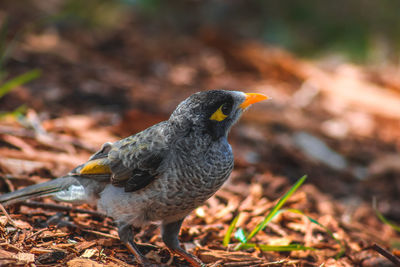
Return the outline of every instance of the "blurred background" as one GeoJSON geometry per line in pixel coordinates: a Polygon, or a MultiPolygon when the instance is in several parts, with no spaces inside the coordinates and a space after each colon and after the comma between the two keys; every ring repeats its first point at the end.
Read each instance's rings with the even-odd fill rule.
{"type": "MultiPolygon", "coordinates": [[[[225,189],[243,200],[256,184],[261,189],[260,196],[272,200],[276,199],[303,174],[309,174],[308,185],[304,190],[309,198],[304,207],[320,216],[328,214],[337,220],[375,233],[375,238],[387,243],[398,240],[399,234],[388,226],[380,232],[384,224],[378,221],[371,207],[372,198],[377,197],[379,210],[390,220],[400,223],[400,32],[399,1],[338,0],[334,1],[240,1],[84,0],[25,0],[21,1],[1,0],[0,5],[0,143],[0,172],[4,192],[12,185],[18,187],[45,178],[57,177],[83,161],[103,143],[138,132],[168,117],[178,103],[196,91],[220,88],[265,93],[273,99],[249,109],[238,125],[233,128],[230,138],[235,154],[236,169],[225,189]]],[[[235,213],[234,209],[217,219],[228,224],[235,213]]],[[[352,236],[348,238],[360,245],[360,241],[352,236]]]]}

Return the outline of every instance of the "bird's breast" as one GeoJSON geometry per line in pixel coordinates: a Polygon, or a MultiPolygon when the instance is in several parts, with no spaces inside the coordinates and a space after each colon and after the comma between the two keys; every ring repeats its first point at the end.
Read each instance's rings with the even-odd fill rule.
{"type": "Polygon", "coordinates": [[[228,178],[233,168],[233,157],[230,145],[225,141],[220,143],[213,143],[207,146],[199,144],[194,143],[186,149],[180,148],[170,155],[168,165],[160,178],[156,180],[153,186],[154,192],[156,192],[152,198],[152,205],[146,209],[146,216],[152,220],[174,221],[184,217],[191,211],[202,204],[216,192],[228,178]]]}
{"type": "Polygon", "coordinates": [[[165,180],[168,181],[170,194],[179,194],[185,191],[186,198],[190,198],[196,200],[203,201],[207,199],[219,189],[229,176],[233,168],[233,156],[231,148],[226,139],[215,142],[203,143],[198,139],[192,143],[187,145],[185,149],[178,149],[171,158],[171,165],[166,174],[165,180]]]}

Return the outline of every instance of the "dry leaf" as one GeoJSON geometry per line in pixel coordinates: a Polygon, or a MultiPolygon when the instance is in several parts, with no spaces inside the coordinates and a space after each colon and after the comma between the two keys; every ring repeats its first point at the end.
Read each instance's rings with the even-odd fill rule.
{"type": "Polygon", "coordinates": [[[98,251],[95,247],[95,249],[86,249],[82,255],[80,256],[83,258],[90,258],[99,252],[98,251]]]}
{"type": "Polygon", "coordinates": [[[215,262],[219,260],[224,260],[222,261],[227,262],[238,261],[236,262],[245,261],[251,261],[260,260],[259,258],[255,257],[248,253],[244,252],[236,251],[238,252],[231,252],[219,250],[198,250],[197,253],[198,257],[204,262],[206,263],[210,263],[215,262]]]}
{"type": "Polygon", "coordinates": [[[32,227],[28,222],[20,220],[13,220],[14,223],[16,227],[20,228],[21,229],[32,229],[32,227]]]}
{"type": "Polygon", "coordinates": [[[20,252],[13,256],[13,257],[19,261],[25,262],[28,263],[34,262],[34,254],[30,253],[24,253],[20,252]]]}
{"type": "Polygon", "coordinates": [[[75,259],[68,261],[67,264],[68,267],[103,267],[106,265],[102,264],[101,264],[89,259],[79,258],[75,258],[75,259]]]}

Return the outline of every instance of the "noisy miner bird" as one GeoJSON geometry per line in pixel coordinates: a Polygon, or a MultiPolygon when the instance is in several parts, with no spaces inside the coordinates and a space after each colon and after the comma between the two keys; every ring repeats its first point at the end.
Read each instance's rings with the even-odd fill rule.
{"type": "Polygon", "coordinates": [[[229,177],[234,165],[233,154],[227,136],[232,126],[251,104],[267,99],[265,95],[254,93],[245,93],[237,91],[212,90],[195,93],[179,104],[168,120],[159,123],[143,131],[114,143],[105,143],[99,151],[90,157],[87,162],[77,167],[65,176],[43,183],[34,185],[0,196],[0,203],[7,205],[35,197],[52,195],[56,200],[77,203],[97,203],[97,208],[116,221],[120,239],[134,255],[138,263],[144,266],[155,266],[141,254],[134,240],[133,226],[137,228],[154,221],[161,222],[162,239],[168,248],[196,267],[205,265],[197,258],[180,247],[178,236],[183,220],[190,212],[203,203],[215,193],[229,177]]]}

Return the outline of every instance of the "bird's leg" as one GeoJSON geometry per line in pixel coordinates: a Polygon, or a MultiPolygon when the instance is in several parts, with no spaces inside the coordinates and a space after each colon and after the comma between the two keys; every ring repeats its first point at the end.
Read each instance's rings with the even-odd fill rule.
{"type": "Polygon", "coordinates": [[[205,264],[201,262],[202,261],[195,256],[187,252],[182,248],[181,249],[180,244],[178,238],[179,233],[183,220],[183,219],[176,222],[168,223],[163,223],[162,226],[162,237],[163,241],[170,250],[175,253],[179,255],[187,261],[194,267],[201,267],[205,266],[205,264]]]}
{"type": "Polygon", "coordinates": [[[152,264],[139,250],[133,239],[133,235],[132,226],[129,224],[120,224],[118,227],[118,234],[120,239],[126,246],[130,252],[134,255],[136,260],[140,265],[145,266],[158,266],[153,264],[152,264]]]}

